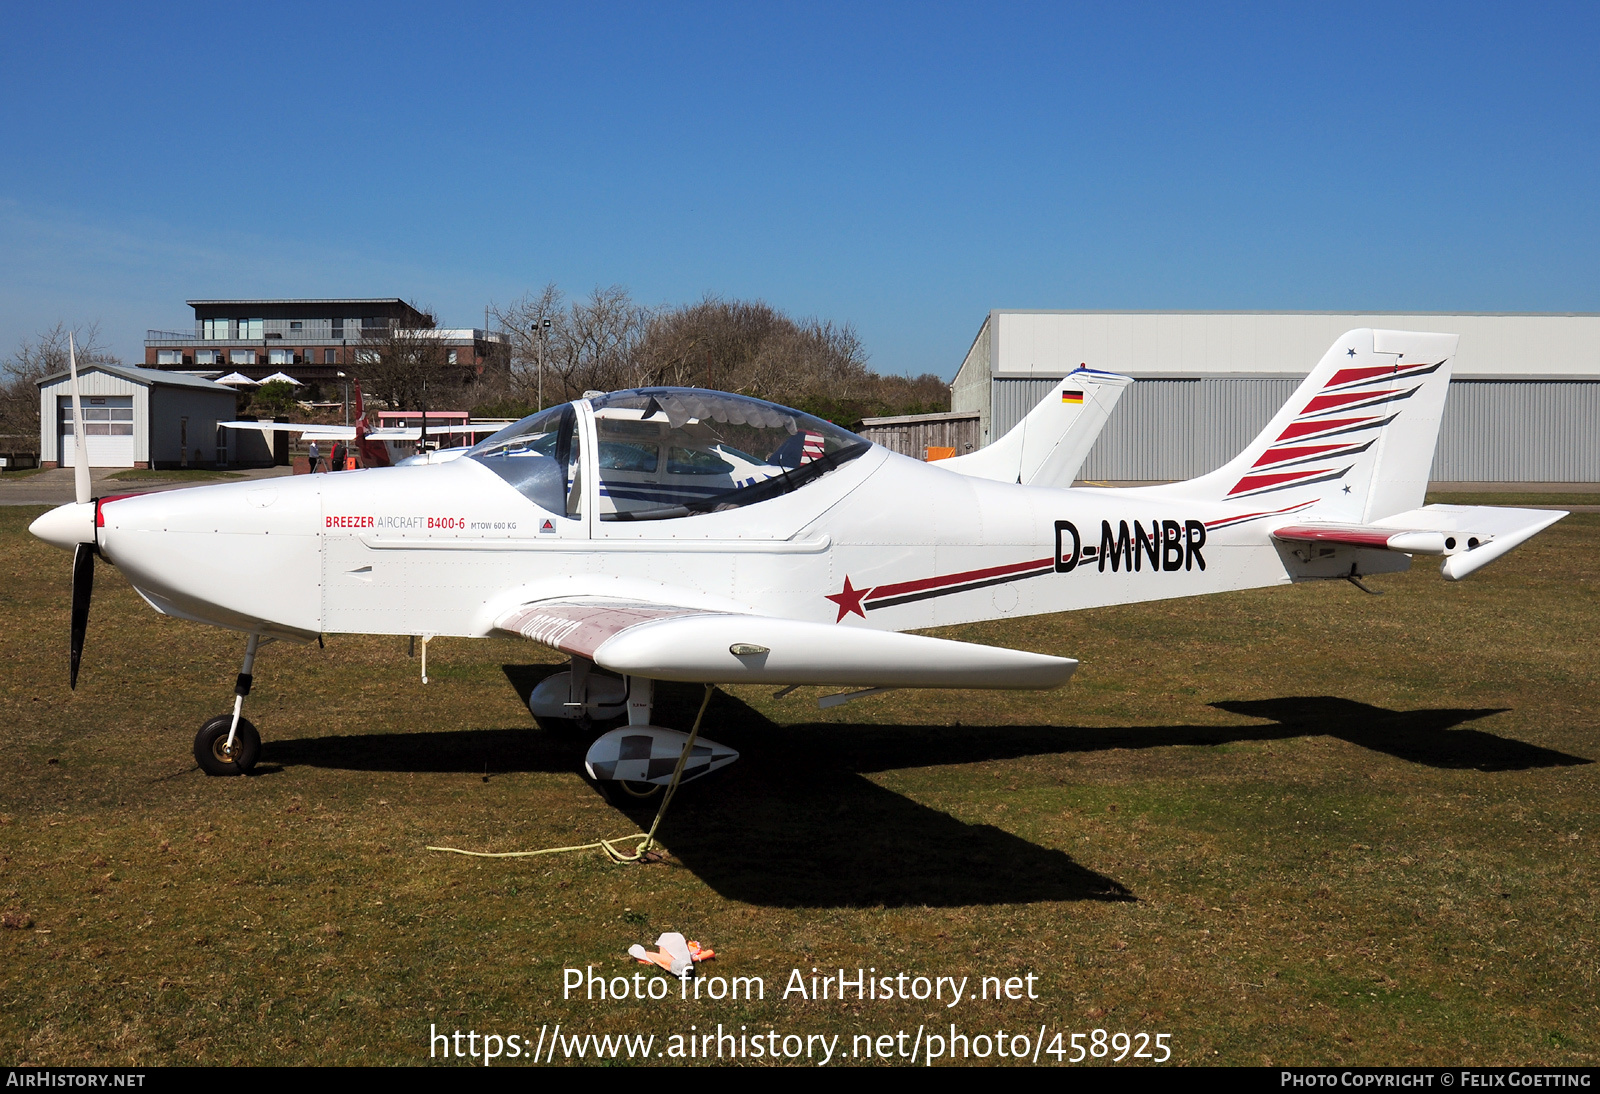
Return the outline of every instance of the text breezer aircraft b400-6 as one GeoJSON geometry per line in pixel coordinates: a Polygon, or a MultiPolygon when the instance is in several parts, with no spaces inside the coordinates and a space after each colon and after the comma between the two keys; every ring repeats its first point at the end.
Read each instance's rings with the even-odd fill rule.
{"type": "MultiPolygon", "coordinates": [[[[928,464],[893,453],[834,425],[757,399],[699,389],[647,388],[587,397],[522,419],[449,462],[212,486],[91,501],[84,457],[79,457],[79,500],[39,517],[33,534],[75,552],[72,675],[76,679],[96,555],[113,563],[158,612],[239,631],[248,637],[233,710],[201,728],[195,755],[212,775],[248,772],[260,753],[257,731],[239,715],[261,638],[305,641],[333,633],[476,637],[518,635],[570,655],[571,665],[536,688],[529,705],[542,724],[628,719],[589,749],[589,774],[647,793],[668,781],[686,736],[650,725],[653,681],[854,686],[823,704],[887,688],[1052,688],[1068,681],[1076,660],[903,633],[920,628],[1322,579],[1351,579],[1407,569],[1414,555],[1440,556],[1446,579],[1461,579],[1567,514],[1540,510],[1422,504],[1458,337],[1364,329],[1342,335],[1258,437],[1226,466],[1192,481],[1140,488],[1070,488],[1071,480],[1127,378],[1085,370],[1070,374],[1014,432],[974,455],[928,464]]],[[[692,778],[732,760],[732,750],[701,740],[683,773],[692,778]]]]}

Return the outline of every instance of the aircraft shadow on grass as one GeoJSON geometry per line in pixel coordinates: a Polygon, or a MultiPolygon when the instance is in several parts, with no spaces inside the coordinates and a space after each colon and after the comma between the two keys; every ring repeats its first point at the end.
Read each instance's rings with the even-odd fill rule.
{"type": "MultiPolygon", "coordinates": [[[[1090,728],[1047,726],[921,726],[821,723],[777,725],[735,697],[717,690],[706,716],[704,731],[743,753],[740,763],[679,795],[663,824],[662,837],[684,865],[724,897],[762,906],[830,907],[987,905],[1069,900],[1129,901],[1136,898],[1125,886],[1054,851],[987,824],[969,824],[885,789],[865,777],[869,772],[1112,749],[1205,745],[1326,734],[1403,759],[1436,767],[1502,771],[1589,763],[1578,757],[1457,726],[1499,710],[1392,711],[1330,696],[1216,703],[1216,708],[1273,723],[1259,726],[1177,726],[1090,728]]],[[[278,764],[367,770],[481,773],[570,772],[580,768],[587,738],[517,728],[326,737],[267,742],[263,758],[278,764]]],[[[658,685],[654,722],[686,727],[692,723],[702,693],[696,686],[658,685]]],[[[508,680],[522,698],[555,666],[504,666],[508,680]]],[[[655,802],[626,812],[648,826],[655,802]]]]}

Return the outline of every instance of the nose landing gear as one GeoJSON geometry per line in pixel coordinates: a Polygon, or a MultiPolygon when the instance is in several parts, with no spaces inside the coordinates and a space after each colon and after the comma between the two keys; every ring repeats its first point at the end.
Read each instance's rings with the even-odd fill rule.
{"type": "Polygon", "coordinates": [[[260,754],[260,736],[253,724],[241,716],[243,701],[251,690],[253,664],[260,641],[260,635],[250,634],[248,640],[242,669],[236,680],[234,709],[231,714],[220,715],[205,722],[196,735],[194,746],[195,759],[205,773],[212,776],[245,775],[255,766],[260,754]]]}

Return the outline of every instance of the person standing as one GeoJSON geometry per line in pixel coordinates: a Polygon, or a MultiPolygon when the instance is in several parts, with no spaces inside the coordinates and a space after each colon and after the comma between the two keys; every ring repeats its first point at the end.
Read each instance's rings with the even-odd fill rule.
{"type": "Polygon", "coordinates": [[[319,460],[319,448],[317,442],[314,440],[309,443],[309,473],[316,473],[319,460]]]}

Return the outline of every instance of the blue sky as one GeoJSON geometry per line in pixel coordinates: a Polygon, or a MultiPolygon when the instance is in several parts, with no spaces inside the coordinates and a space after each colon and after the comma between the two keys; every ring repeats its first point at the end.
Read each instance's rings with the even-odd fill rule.
{"type": "Polygon", "coordinates": [[[1599,7],[1592,5],[692,5],[8,5],[0,68],[0,354],[55,321],[98,322],[112,350],[137,360],[145,327],[188,328],[190,297],[397,295],[435,306],[448,325],[482,324],[483,307],[554,281],[573,294],[621,283],[645,304],[686,302],[707,294],[764,299],[794,314],[855,324],[880,371],[952,373],[990,307],[1600,311],[1599,7]]]}

